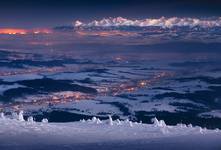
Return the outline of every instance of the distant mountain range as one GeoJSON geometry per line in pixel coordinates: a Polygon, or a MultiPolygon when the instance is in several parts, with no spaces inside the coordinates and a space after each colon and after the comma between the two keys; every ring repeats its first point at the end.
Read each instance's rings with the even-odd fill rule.
{"type": "Polygon", "coordinates": [[[176,17],[168,18],[162,17],[158,19],[152,19],[132,20],[120,17],[116,17],[118,18],[105,18],[99,21],[95,20],[88,23],[84,23],[78,20],[73,23],[73,25],[65,26],[60,26],[53,28],[56,30],[68,31],[73,30],[92,30],[96,31],[107,30],[117,30],[130,31],[134,31],[163,30],[163,31],[170,30],[177,30],[181,29],[183,32],[184,30],[191,31],[221,31],[221,17],[217,18],[202,19],[194,18],[180,18],[176,17]]]}

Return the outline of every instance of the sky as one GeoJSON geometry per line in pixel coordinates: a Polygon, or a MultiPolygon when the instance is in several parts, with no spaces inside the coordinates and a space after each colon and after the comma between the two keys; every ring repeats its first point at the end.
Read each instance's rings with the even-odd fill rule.
{"type": "Polygon", "coordinates": [[[78,0],[35,0],[0,0],[0,28],[6,27],[21,28],[49,27],[51,27],[62,25],[69,25],[75,20],[90,21],[96,19],[101,19],[105,17],[116,17],[120,16],[133,19],[152,18],[158,18],[162,16],[171,17],[171,16],[186,17],[212,17],[221,16],[221,0],[187,0],[183,1],[179,0],[78,0]]]}

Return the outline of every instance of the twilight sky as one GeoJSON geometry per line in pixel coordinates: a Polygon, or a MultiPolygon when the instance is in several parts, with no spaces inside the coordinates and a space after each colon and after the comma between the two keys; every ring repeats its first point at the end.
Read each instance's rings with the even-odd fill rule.
{"type": "Polygon", "coordinates": [[[169,17],[173,16],[192,17],[206,17],[221,16],[221,0],[187,0],[183,1],[179,0],[78,0],[34,0],[0,0],[0,27],[13,27],[22,28],[45,27],[54,27],[52,26],[71,24],[72,21],[79,19],[83,21],[88,21],[96,19],[100,19],[104,17],[115,17],[120,16],[133,19],[139,19],[151,17],[156,18],[163,16],[169,17]]]}

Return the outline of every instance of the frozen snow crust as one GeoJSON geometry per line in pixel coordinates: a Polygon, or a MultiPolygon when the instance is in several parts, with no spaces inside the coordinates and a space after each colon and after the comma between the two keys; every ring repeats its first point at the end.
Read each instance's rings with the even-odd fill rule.
{"type": "Polygon", "coordinates": [[[42,122],[35,122],[31,116],[25,121],[23,117],[23,111],[18,114],[14,114],[13,116],[6,116],[1,112],[0,119],[0,149],[34,149],[49,149],[53,148],[66,149],[94,149],[98,148],[103,149],[142,149],[147,146],[151,149],[158,148],[161,146],[169,146],[168,148],[183,146],[188,149],[188,145],[192,149],[198,143],[204,141],[201,145],[202,149],[221,148],[221,134],[220,130],[210,130],[199,127],[194,127],[191,125],[178,124],[175,126],[167,126],[163,120],[157,120],[157,118],[152,119],[153,124],[147,124],[132,122],[128,120],[123,121],[117,120],[113,120],[109,115],[109,119],[102,121],[95,117],[90,120],[82,120],[78,122],[64,123],[48,123],[47,119],[43,119],[42,122]],[[191,142],[192,146],[187,144],[191,142]],[[163,144],[159,146],[159,142],[163,144]]]}

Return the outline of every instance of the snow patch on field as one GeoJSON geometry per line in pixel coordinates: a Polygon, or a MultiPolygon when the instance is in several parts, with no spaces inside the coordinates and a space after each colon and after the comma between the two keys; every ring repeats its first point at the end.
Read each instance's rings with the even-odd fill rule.
{"type": "Polygon", "coordinates": [[[36,74],[21,74],[17,75],[5,76],[0,77],[0,79],[4,80],[2,81],[11,82],[15,82],[24,80],[28,80],[41,79],[43,78],[43,76],[36,74]]]}
{"type": "Polygon", "coordinates": [[[213,110],[209,112],[206,112],[199,114],[200,117],[205,118],[221,118],[221,110],[213,110]]]}

